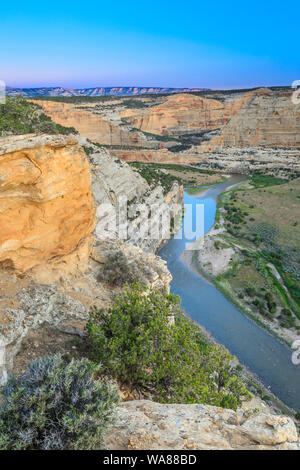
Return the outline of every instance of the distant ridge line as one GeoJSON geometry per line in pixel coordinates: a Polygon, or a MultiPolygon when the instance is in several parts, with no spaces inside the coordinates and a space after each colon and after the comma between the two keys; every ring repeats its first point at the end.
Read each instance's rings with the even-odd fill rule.
{"type": "Polygon", "coordinates": [[[6,92],[8,96],[12,96],[23,95],[24,97],[47,96],[66,96],[64,97],[73,96],[134,96],[144,94],[162,94],[169,93],[192,92],[196,92],[210,90],[207,88],[181,88],[159,87],[105,87],[83,88],[51,87],[23,88],[19,88],[7,87],[6,92]]]}

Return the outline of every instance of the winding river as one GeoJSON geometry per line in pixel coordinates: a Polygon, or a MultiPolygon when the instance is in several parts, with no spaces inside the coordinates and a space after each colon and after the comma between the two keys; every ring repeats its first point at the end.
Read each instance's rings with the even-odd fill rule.
{"type": "MultiPolygon", "coordinates": [[[[166,261],[173,278],[171,285],[171,292],[180,296],[182,300],[182,305],[187,315],[204,327],[215,339],[219,343],[224,345],[266,386],[283,402],[297,411],[300,411],[300,365],[293,365],[291,358],[291,350],[245,316],[219,292],[217,288],[201,276],[191,271],[185,262],[181,260],[181,254],[184,250],[186,241],[183,236],[182,240],[173,238],[160,250],[159,255],[166,261]]],[[[197,204],[204,204],[204,226],[205,234],[213,226],[216,212],[216,202],[218,195],[231,185],[241,180],[240,176],[233,176],[226,182],[210,187],[204,196],[192,196],[184,193],[185,204],[193,204],[193,215],[197,204]]],[[[183,224],[191,221],[186,218],[195,216],[186,213],[183,224]]]]}

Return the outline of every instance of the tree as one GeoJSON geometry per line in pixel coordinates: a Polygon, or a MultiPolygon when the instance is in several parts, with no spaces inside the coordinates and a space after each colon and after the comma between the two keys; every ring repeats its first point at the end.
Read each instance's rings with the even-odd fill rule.
{"type": "Polygon", "coordinates": [[[150,392],[155,400],[172,403],[206,403],[219,406],[227,406],[235,409],[243,399],[249,396],[245,387],[232,370],[231,364],[232,358],[226,349],[209,344],[203,335],[199,326],[194,323],[181,312],[179,297],[149,288],[144,291],[138,283],[125,288],[108,311],[92,309],[86,329],[90,343],[93,361],[101,362],[107,373],[138,390],[150,392]]]}

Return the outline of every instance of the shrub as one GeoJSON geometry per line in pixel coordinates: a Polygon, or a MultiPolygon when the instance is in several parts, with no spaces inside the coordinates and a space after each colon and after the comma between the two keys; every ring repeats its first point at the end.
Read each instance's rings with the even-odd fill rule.
{"type": "Polygon", "coordinates": [[[248,286],[245,290],[246,294],[250,297],[254,297],[256,295],[256,291],[254,287],[249,286],[249,288],[248,286]]]}
{"type": "Polygon", "coordinates": [[[34,361],[29,366],[24,374],[19,378],[13,375],[2,389],[3,401],[0,410],[0,449],[16,450],[23,449],[40,449],[44,450],[55,449],[97,449],[102,448],[106,430],[113,420],[115,406],[118,401],[117,395],[113,387],[93,378],[99,373],[100,367],[94,365],[86,359],[78,361],[72,360],[68,365],[59,354],[51,357],[34,361]]]}
{"type": "Polygon", "coordinates": [[[126,287],[108,311],[93,309],[86,327],[91,346],[93,359],[102,363],[107,372],[137,390],[150,392],[155,400],[164,402],[187,403],[206,403],[218,406],[236,408],[244,397],[248,397],[248,393],[230,366],[232,358],[225,348],[208,344],[199,327],[181,313],[178,297],[150,289],[144,292],[139,284],[135,284],[131,287],[126,287]]]}
{"type": "Polygon", "coordinates": [[[120,250],[115,252],[109,253],[106,258],[106,262],[101,270],[98,274],[97,279],[99,282],[104,281],[109,282],[110,284],[122,286],[127,281],[131,282],[135,282],[139,279],[140,275],[133,263],[129,263],[127,258],[123,251],[120,250]]]}
{"type": "Polygon", "coordinates": [[[77,134],[78,132],[72,127],[65,127],[59,124],[54,123],[43,111],[41,106],[36,103],[29,102],[21,96],[15,98],[7,97],[5,104],[0,104],[0,136],[34,133],[41,134],[45,133],[50,134],[77,134]]]}

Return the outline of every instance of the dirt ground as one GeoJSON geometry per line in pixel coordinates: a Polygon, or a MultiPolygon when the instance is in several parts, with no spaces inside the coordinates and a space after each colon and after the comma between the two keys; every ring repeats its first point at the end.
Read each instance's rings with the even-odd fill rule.
{"type": "Polygon", "coordinates": [[[187,185],[192,184],[196,186],[212,184],[215,184],[223,181],[224,179],[223,175],[218,173],[214,174],[207,174],[199,172],[195,172],[187,170],[182,171],[178,170],[173,170],[161,170],[173,176],[181,179],[186,182],[187,185]]]}

